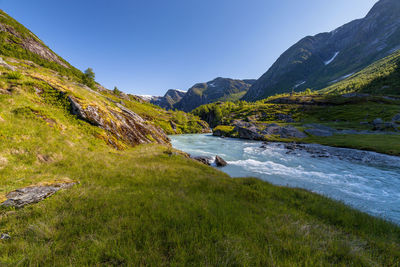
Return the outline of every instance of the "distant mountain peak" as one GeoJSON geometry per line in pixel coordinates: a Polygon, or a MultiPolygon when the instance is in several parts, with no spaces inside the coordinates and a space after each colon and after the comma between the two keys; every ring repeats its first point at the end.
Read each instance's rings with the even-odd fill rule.
{"type": "Polygon", "coordinates": [[[264,75],[252,86],[244,97],[245,100],[254,101],[279,93],[305,90],[306,88],[321,89],[344,77],[350,73],[355,73],[376,61],[383,58],[400,49],[400,0],[382,0],[375,4],[368,14],[363,18],[352,21],[328,33],[321,33],[314,36],[307,36],[284,52],[264,75]]]}

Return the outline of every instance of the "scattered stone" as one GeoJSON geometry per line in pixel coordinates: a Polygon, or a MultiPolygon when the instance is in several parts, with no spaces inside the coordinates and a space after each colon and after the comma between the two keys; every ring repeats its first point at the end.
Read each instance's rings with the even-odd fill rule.
{"type": "Polygon", "coordinates": [[[376,126],[383,124],[385,122],[380,118],[378,118],[373,121],[373,125],[376,126]]]}
{"type": "Polygon", "coordinates": [[[2,57],[0,57],[0,66],[2,66],[8,69],[8,70],[15,71],[16,69],[15,67],[10,65],[4,61],[2,57]]]}
{"type": "Polygon", "coordinates": [[[4,122],[5,121],[0,115],[0,122],[4,122]]]}
{"type": "Polygon", "coordinates": [[[219,167],[224,167],[228,165],[228,164],[225,160],[218,156],[216,156],[215,161],[215,162],[218,168],[219,167]]]}
{"type": "Polygon", "coordinates": [[[212,160],[212,158],[203,156],[199,156],[197,157],[193,157],[193,159],[202,163],[206,165],[211,166],[212,160]]]}
{"type": "Polygon", "coordinates": [[[400,113],[396,115],[395,115],[392,120],[392,122],[400,122],[400,113]]]}
{"type": "Polygon", "coordinates": [[[77,183],[69,182],[67,183],[58,183],[46,186],[35,186],[19,189],[9,193],[6,195],[7,199],[6,201],[0,204],[0,206],[9,207],[21,208],[26,205],[30,204],[37,203],[51,196],[60,190],[70,188],[77,183]]]}
{"type": "Polygon", "coordinates": [[[294,123],[295,121],[291,116],[291,115],[284,114],[280,113],[276,113],[278,114],[275,114],[276,119],[280,121],[282,121],[288,123],[294,123]]]}
{"type": "Polygon", "coordinates": [[[2,233],[0,236],[0,240],[7,240],[11,239],[11,236],[7,234],[2,233]]]}

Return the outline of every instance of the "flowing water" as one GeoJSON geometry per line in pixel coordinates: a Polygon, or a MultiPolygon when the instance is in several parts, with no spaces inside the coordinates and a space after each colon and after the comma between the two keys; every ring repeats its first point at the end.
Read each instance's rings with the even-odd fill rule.
{"type": "Polygon", "coordinates": [[[302,188],[342,201],[347,204],[375,216],[379,216],[396,223],[400,225],[400,157],[389,156],[371,152],[364,152],[356,150],[331,148],[317,145],[303,146],[311,149],[287,149],[285,144],[275,143],[262,146],[262,142],[225,138],[220,138],[209,135],[180,135],[178,136],[171,136],[172,144],[175,148],[186,152],[194,156],[205,156],[214,157],[218,154],[228,162],[228,166],[220,169],[233,177],[255,177],[274,184],[302,188]],[[325,151],[319,154],[315,151],[325,151]],[[327,158],[325,154],[330,154],[327,158]]]}

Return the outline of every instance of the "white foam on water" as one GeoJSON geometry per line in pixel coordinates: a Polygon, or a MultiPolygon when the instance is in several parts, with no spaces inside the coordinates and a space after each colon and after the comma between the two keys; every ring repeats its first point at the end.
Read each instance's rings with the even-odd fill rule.
{"type": "Polygon", "coordinates": [[[326,158],[315,157],[307,151],[299,150],[294,151],[286,149],[284,144],[274,143],[264,146],[262,142],[225,138],[219,138],[208,135],[183,135],[179,136],[171,136],[173,146],[194,156],[205,156],[214,157],[218,154],[228,162],[228,166],[220,169],[233,177],[255,177],[277,185],[303,188],[344,202],[354,207],[374,215],[384,217],[400,225],[400,158],[371,152],[364,152],[346,149],[328,148],[317,145],[309,145],[313,150],[324,149],[329,149],[333,156],[326,158]],[[358,160],[347,155],[359,155],[358,160]],[[343,157],[337,157],[336,154],[343,155],[343,157]]]}

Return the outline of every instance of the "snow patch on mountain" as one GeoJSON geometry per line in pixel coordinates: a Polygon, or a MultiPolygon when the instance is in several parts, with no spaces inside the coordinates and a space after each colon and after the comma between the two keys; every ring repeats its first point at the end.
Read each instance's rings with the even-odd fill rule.
{"type": "Polygon", "coordinates": [[[325,65],[328,65],[333,62],[338,55],[339,55],[340,51],[337,52],[336,51],[332,58],[327,61],[324,62],[325,65]]]}
{"type": "Polygon", "coordinates": [[[295,89],[302,85],[306,83],[306,81],[303,81],[298,83],[294,86],[294,90],[295,89]]]}
{"type": "Polygon", "coordinates": [[[348,74],[341,77],[337,79],[330,82],[330,84],[334,84],[335,83],[343,80],[348,78],[354,74],[356,73],[354,72],[349,74],[348,74]]]}

